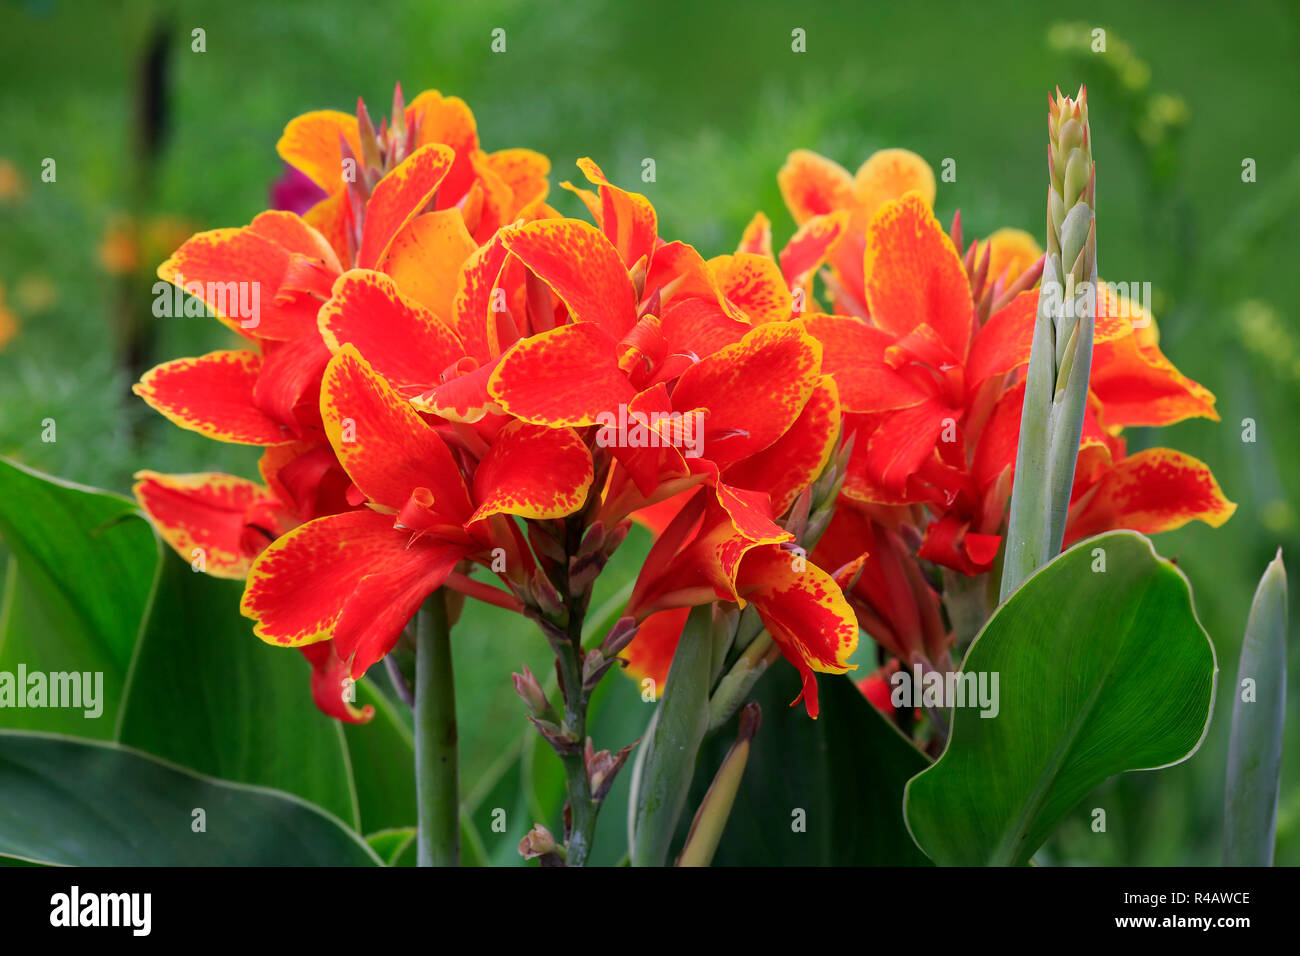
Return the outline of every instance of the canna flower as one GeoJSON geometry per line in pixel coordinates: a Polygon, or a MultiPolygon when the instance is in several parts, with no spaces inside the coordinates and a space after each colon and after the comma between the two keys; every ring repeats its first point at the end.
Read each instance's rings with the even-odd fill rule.
{"type": "MultiPolygon", "coordinates": [[[[465,362],[413,402],[418,409],[470,427],[502,415],[549,429],[585,429],[605,477],[596,519],[606,529],[623,525],[628,515],[663,503],[680,517],[681,535],[661,542],[643,574],[626,613],[639,623],[659,611],[719,600],[755,604],[809,683],[812,669],[843,671],[857,633],[850,614],[827,575],[819,571],[765,580],[763,575],[787,560],[780,545],[794,537],[775,522],[823,468],[839,434],[839,408],[833,385],[820,371],[821,348],[796,320],[791,282],[768,256],[745,252],[707,262],[687,245],[659,240],[654,209],[645,197],[615,187],[590,159],[578,164],[598,191],[578,190],[599,225],[568,219],[541,219],[502,229],[470,265],[457,299],[456,327],[469,352],[465,362]],[[820,619],[810,611],[783,624],[777,614],[805,599],[824,609],[820,619]],[[638,427],[655,441],[628,440],[638,427]],[[487,307],[493,292],[503,307],[487,307]]],[[[813,238],[796,247],[815,264],[837,235],[837,216],[813,238]]],[[[795,266],[791,280],[802,283],[814,266],[795,266]]],[[[815,714],[815,683],[806,698],[815,714]]]]}
{"type": "Polygon", "coordinates": [[[590,453],[571,429],[550,429],[512,421],[501,427],[480,459],[454,452],[443,438],[351,344],[342,345],[326,367],[321,394],[322,416],[331,446],[367,507],[316,519],[279,538],[258,557],[251,569],[240,610],[256,621],[255,632],[269,643],[299,647],[329,640],[352,678],[359,677],[393,648],[404,627],[428,595],[444,584],[462,560],[491,567],[495,547],[521,552],[515,526],[491,519],[502,516],[544,519],[565,517],[583,506],[593,477],[590,453]]]}
{"type": "MultiPolygon", "coordinates": [[[[325,198],[302,218],[286,210],[261,213],[248,227],[200,233],[183,244],[159,269],[159,278],[189,292],[247,343],[245,347],[163,364],[148,372],[134,390],[173,422],[217,440],[263,446],[260,484],[226,475],[166,476],[151,472],[137,474],[136,496],[166,541],[190,561],[200,552],[205,570],[218,576],[241,578],[271,541],[316,518],[354,512],[366,506],[329,443],[321,413],[321,383],[328,362],[341,343],[318,324],[317,315],[344,275],[361,266],[386,279],[399,278],[419,303],[449,315],[463,264],[479,246],[470,232],[486,230],[485,206],[526,216],[546,214],[546,158],[525,149],[480,156],[472,117],[461,101],[426,92],[407,108],[397,91],[393,123],[374,131],[362,103],[350,124],[344,114],[309,114],[291,122],[279,146],[284,158],[308,170],[325,198]],[[533,211],[520,210],[515,195],[533,211]]],[[[313,694],[323,710],[347,721],[369,717],[340,698],[339,685],[347,667],[327,642],[303,646],[313,665],[313,694]]],[[[511,604],[510,596],[465,578],[464,587],[491,600],[511,604]]],[[[449,361],[464,358],[458,342],[449,361]]],[[[429,371],[432,382],[443,369],[429,371]]]]}
{"type": "MultiPolygon", "coordinates": [[[[1033,268],[1021,273],[994,298],[985,287],[982,299],[994,314],[981,324],[972,284],[988,273],[986,252],[972,279],[954,241],[944,233],[920,195],[912,194],[885,204],[868,227],[862,284],[869,321],[852,316],[810,315],[804,324],[824,346],[825,369],[837,379],[846,416],[846,432],[859,434],[844,486],[844,497],[863,506],[925,506],[934,520],[918,522],[925,535],[919,555],[969,575],[989,571],[997,554],[1014,465],[1024,384],[1016,380],[1029,358],[1038,291],[1016,292],[1016,286],[1035,276],[1033,268]]],[[[1126,425],[1168,424],[1194,415],[1216,419],[1211,394],[1176,370],[1158,349],[1152,320],[1124,298],[1108,293],[1100,296],[1095,331],[1092,401],[1086,411],[1083,444],[1103,467],[1118,463],[1105,438],[1126,425]]],[[[1165,519],[1137,530],[1164,530],[1196,518],[1218,526],[1232,511],[1205,465],[1187,456],[1176,457],[1177,467],[1148,471],[1156,494],[1171,496],[1165,519]]],[[[1094,503],[1093,515],[1105,512],[1121,523],[1132,509],[1117,501],[1108,509],[1094,503]]],[[[1116,479],[1092,496],[1127,487],[1116,479]]],[[[964,262],[977,261],[972,246],[964,262]]]]}

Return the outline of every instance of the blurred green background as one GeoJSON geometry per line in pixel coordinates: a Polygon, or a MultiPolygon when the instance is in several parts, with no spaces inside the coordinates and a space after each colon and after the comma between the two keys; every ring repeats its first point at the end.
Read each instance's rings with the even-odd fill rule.
{"type": "MultiPolygon", "coordinates": [[[[527,145],[552,157],[552,203],[567,214],[584,214],[557,182],[580,176],[572,161],[591,155],[615,182],[645,192],[658,208],[662,235],[692,242],[707,256],[731,250],[755,209],[772,217],[779,245],[792,231],[774,177],[790,149],[812,147],[852,170],[876,148],[906,146],[939,166],[955,159],[957,181],[938,185],[937,214],[945,223],[959,207],[968,238],[1008,225],[1043,233],[1046,93],[1087,82],[1098,170],[1099,256],[1103,279],[1152,283],[1164,350],[1180,368],[1217,394],[1222,423],[1196,420],[1154,433],[1132,432],[1130,448],[1167,443],[1208,461],[1239,511],[1221,531],[1196,525],[1157,539],[1192,579],[1199,613],[1217,648],[1222,680],[1209,740],[1190,762],[1167,771],[1114,779],[1086,803],[1108,808],[1109,833],[1092,834],[1082,808],[1041,857],[1056,863],[1207,864],[1218,862],[1228,721],[1241,634],[1255,582],[1278,545],[1300,570],[1300,333],[1294,305],[1300,295],[1300,145],[1290,116],[1300,98],[1300,5],[1279,0],[1233,4],[1097,2],[1072,8],[997,2],[978,4],[750,3],[709,5],[677,0],[652,4],[497,2],[70,2],[0,2],[0,304],[18,331],[0,350],[0,454],[69,479],[125,493],[133,470],[254,472],[255,454],[177,430],[129,395],[129,366],[226,347],[226,332],[212,320],[176,317],[148,326],[151,276],[171,232],[247,224],[282,170],[273,146],[288,118],[313,108],[352,109],[360,94],[376,117],[387,112],[395,80],[409,96],[432,87],[470,102],[486,150],[527,145]],[[122,323],[145,323],[137,355],[122,354],[122,323]],[[134,252],[140,268],[115,273],[104,259],[134,252]],[[640,183],[644,157],[656,160],[657,182],[640,183]],[[791,52],[793,29],[806,31],[807,53],[791,52]],[[57,181],[40,181],[44,158],[56,159],[57,181]],[[492,30],[505,29],[506,52],[490,51],[492,30]],[[161,120],[151,138],[142,133],[141,112],[161,120]],[[1242,419],[1254,419],[1258,440],[1242,442],[1242,419]],[[206,52],[191,51],[192,29],[204,29],[206,52]],[[1106,30],[1106,52],[1092,52],[1094,28],[1106,30]],[[42,441],[43,420],[56,421],[57,441],[42,441]],[[1243,160],[1254,160],[1255,182],[1243,182],[1243,160]]],[[[542,671],[548,652],[527,626],[482,612],[457,629],[467,790],[518,733],[522,719],[505,674],[523,659],[542,671]]],[[[1278,826],[1278,862],[1300,862],[1300,692],[1292,694],[1278,826]]]]}

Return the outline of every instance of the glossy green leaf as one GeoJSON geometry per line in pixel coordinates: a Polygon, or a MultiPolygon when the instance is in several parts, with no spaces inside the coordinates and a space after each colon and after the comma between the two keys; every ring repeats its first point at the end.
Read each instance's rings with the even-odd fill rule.
{"type": "Polygon", "coordinates": [[[1026,863],[1062,819],[1101,781],[1126,770],[1156,769],[1182,761],[1196,751],[1208,728],[1217,671],[1213,647],[1195,615],[1189,583],[1175,565],[1158,557],[1147,537],[1123,530],[1082,541],[1031,576],[995,613],[967,651],[961,671],[975,675],[998,675],[997,716],[983,717],[977,707],[954,708],[948,747],[936,763],[908,783],[905,800],[906,821],[916,841],[930,858],[941,864],[1006,865],[1026,863]]]}
{"type": "Polygon", "coordinates": [[[0,671],[16,675],[20,664],[29,673],[86,672],[102,674],[103,698],[100,717],[85,717],[84,709],[47,707],[36,709],[7,707],[0,711],[0,726],[70,733],[83,737],[112,738],[118,705],[141,619],[152,589],[159,552],[154,534],[129,499],[44,476],[0,458],[0,536],[11,553],[0,614],[0,671]]]}
{"type": "Polygon", "coordinates": [[[1286,703],[1287,623],[1287,578],[1280,551],[1261,578],[1249,613],[1234,692],[1233,713],[1227,767],[1223,861],[1226,866],[1270,866],[1273,860],[1286,703]]]}
{"type": "Polygon", "coordinates": [[[158,581],[124,691],[116,740],[196,771],[230,781],[265,786],[293,793],[358,827],[357,801],[341,725],[315,708],[310,691],[310,667],[299,651],[267,645],[252,633],[251,622],[238,612],[242,584],[197,573],[168,548],[161,564],[158,581]]]}
{"type": "Polygon", "coordinates": [[[0,854],[52,864],[100,866],[289,865],[377,865],[381,862],[368,845],[337,818],[288,793],[224,781],[189,771],[120,745],[77,740],[58,735],[0,732],[0,854]]]}
{"type": "MultiPolygon", "coordinates": [[[[864,698],[849,677],[819,675],[820,717],[811,720],[802,706],[790,707],[790,702],[798,693],[798,677],[785,662],[778,662],[758,683],[750,697],[762,706],[762,722],[752,744],[746,770],[713,865],[927,865],[908,834],[902,818],[902,794],[908,779],[927,766],[928,760],[864,698]]],[[[735,737],[738,718],[734,717],[707,741],[696,769],[689,812],[679,832],[679,845],[692,816],[735,737]]]]}

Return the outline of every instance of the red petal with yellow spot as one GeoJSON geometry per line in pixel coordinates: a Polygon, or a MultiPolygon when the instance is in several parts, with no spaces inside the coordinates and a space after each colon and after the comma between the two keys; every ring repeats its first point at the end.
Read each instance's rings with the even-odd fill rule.
{"type": "Polygon", "coordinates": [[[949,408],[937,399],[928,399],[917,405],[888,415],[870,437],[867,448],[868,467],[871,474],[884,488],[900,492],[906,487],[908,478],[913,475],[930,455],[946,427],[954,427],[960,412],[949,408]]]}
{"type": "MultiPolygon", "coordinates": [[[[257,621],[255,633],[269,643],[298,647],[334,637],[336,624],[363,579],[394,571],[417,575],[434,565],[444,549],[418,541],[408,548],[409,535],[393,529],[394,517],[366,510],[316,519],[279,538],[259,556],[250,570],[241,605],[241,613],[257,621]]],[[[336,649],[344,659],[351,656],[356,647],[340,643],[336,649]]]]}
{"type": "Polygon", "coordinates": [[[548,175],[551,167],[549,159],[542,154],[528,149],[515,148],[497,151],[486,156],[484,161],[511,189],[515,206],[510,212],[511,217],[526,205],[544,199],[549,191],[548,175]]]}
{"type": "Polygon", "coordinates": [[[830,375],[823,375],[794,424],[772,445],[752,456],[734,464],[725,471],[723,477],[728,484],[768,492],[772,514],[783,515],[800,493],[820,475],[828,462],[840,432],[841,416],[837,387],[830,375]]]}
{"type": "Polygon", "coordinates": [[[690,611],[689,606],[662,611],[652,614],[642,621],[633,640],[619,656],[627,662],[624,672],[639,682],[650,679],[654,686],[647,689],[655,700],[664,692],[673,657],[690,611]]]}
{"type": "Polygon", "coordinates": [[[661,320],[662,334],[670,354],[686,355],[694,359],[701,359],[709,356],[726,346],[740,341],[751,329],[749,323],[733,318],[725,312],[715,299],[694,297],[676,300],[664,310],[661,320]]]}
{"type": "Polygon", "coordinates": [[[575,513],[584,504],[593,479],[593,466],[590,452],[575,431],[568,428],[552,428],[512,420],[498,432],[487,455],[479,464],[474,476],[474,497],[479,506],[470,520],[476,521],[495,514],[508,514],[539,520],[559,518],[575,513]]]}
{"type": "Polygon", "coordinates": [[[357,255],[357,266],[363,268],[374,268],[382,259],[399,231],[423,211],[444,180],[455,157],[449,147],[431,143],[415,151],[381,180],[375,187],[366,205],[365,218],[360,248],[357,255]]]}
{"type": "Polygon", "coordinates": [[[822,371],[836,378],[842,404],[846,411],[858,413],[886,411],[916,406],[931,396],[931,392],[916,385],[885,361],[886,351],[897,340],[890,333],[870,326],[857,318],[814,314],[801,320],[808,333],[823,345],[822,371]]]}
{"type": "Polygon", "coordinates": [[[340,136],[348,143],[354,157],[360,157],[362,153],[356,117],[336,110],[321,110],[309,112],[294,118],[287,125],[275,148],[281,158],[305,174],[318,186],[329,194],[340,193],[345,187],[340,136]]]}
{"type": "Polygon", "coordinates": [[[196,564],[197,569],[219,578],[243,579],[255,555],[296,522],[263,485],[227,474],[213,473],[169,475],[143,470],[136,474],[132,491],[163,539],[186,561],[196,564]]]}
{"type": "Polygon", "coordinates": [[[770,259],[774,257],[773,252],[771,223],[767,216],[760,211],[756,213],[744,230],[742,237],[736,251],[740,253],[750,253],[766,257],[770,259]]]}
{"type": "Polygon", "coordinates": [[[731,256],[720,256],[710,260],[708,264],[727,299],[745,313],[754,325],[787,320],[791,317],[793,302],[787,283],[776,263],[772,259],[748,253],[739,253],[731,256]]]}
{"type": "Polygon", "coordinates": [[[776,177],[785,203],[796,223],[801,225],[813,217],[844,209],[852,209],[856,203],[853,179],[845,168],[810,150],[796,150],[790,154],[776,177]]]}
{"type": "Polygon", "coordinates": [[[327,274],[335,274],[341,271],[340,262],[326,237],[304,219],[290,212],[277,210],[261,212],[247,227],[249,231],[273,241],[292,252],[301,254],[320,263],[327,274]]]}
{"type": "Polygon", "coordinates": [[[1219,421],[1213,393],[1184,375],[1163,355],[1155,341],[1153,327],[1135,329],[1131,335],[1095,347],[1090,385],[1092,392],[1103,402],[1105,423],[1111,427],[1168,425],[1194,416],[1219,421]]]}
{"type": "Polygon", "coordinates": [[[253,393],[254,403],[275,420],[286,423],[295,438],[321,438],[321,422],[319,408],[319,382],[331,354],[318,334],[293,342],[269,342],[263,354],[261,368],[253,393]]]}
{"type": "Polygon", "coordinates": [[[576,163],[589,181],[600,187],[601,207],[600,228],[613,244],[627,267],[631,267],[644,257],[648,260],[653,252],[657,236],[657,217],[653,206],[644,195],[623,190],[610,183],[596,163],[587,157],[576,163]]]}
{"type": "Polygon", "coordinates": [[[420,410],[435,414],[448,420],[470,424],[480,422],[488,415],[500,415],[505,413],[488,392],[488,386],[501,358],[482,366],[475,366],[473,359],[464,358],[453,371],[459,372],[435,388],[412,398],[412,404],[420,410]]]}
{"type": "Polygon", "coordinates": [[[954,246],[921,196],[914,193],[884,205],[872,220],[868,230],[864,264],[866,299],[874,324],[897,335],[907,335],[921,325],[929,325],[961,362],[966,358],[973,331],[974,317],[969,281],[954,246]]]}
{"type": "Polygon", "coordinates": [[[802,689],[792,706],[802,699],[811,718],[818,717],[817,687],[814,673],[842,674],[857,667],[848,663],[858,644],[858,625],[855,615],[832,577],[802,556],[774,545],[766,545],[749,550],[741,563],[737,584],[741,594],[753,603],[768,632],[786,657],[801,673],[802,689]]]}
{"type": "Polygon", "coordinates": [[[280,288],[295,261],[294,253],[271,239],[246,229],[220,229],[197,234],[189,239],[157,269],[159,277],[197,295],[217,318],[233,330],[249,338],[280,340],[295,339],[313,331],[319,299],[298,293],[279,295],[280,288]]]}
{"type": "Polygon", "coordinates": [[[754,328],[739,342],[719,350],[682,373],[672,396],[675,409],[682,412],[700,409],[706,410],[704,455],[721,466],[756,453],[776,441],[797,418],[820,379],[821,345],[797,323],[771,323],[754,328]]]}
{"type": "Polygon", "coordinates": [[[876,151],[862,164],[854,175],[853,190],[858,206],[858,212],[850,228],[858,230],[864,227],[884,204],[902,197],[911,192],[916,192],[928,207],[933,207],[936,191],[936,184],[932,169],[922,157],[908,150],[895,148],[876,151]]]}
{"type": "Polygon", "coordinates": [[[351,263],[355,254],[354,243],[350,235],[350,219],[349,196],[347,191],[341,191],[318,202],[303,214],[303,219],[323,236],[334,251],[339,262],[351,263]]]}
{"type": "Polygon", "coordinates": [[[417,134],[414,145],[420,147],[430,144],[444,144],[452,148],[456,157],[435,204],[438,209],[451,208],[463,198],[474,179],[473,160],[480,146],[474,116],[465,101],[457,97],[443,97],[436,89],[420,93],[408,106],[405,115],[407,127],[416,129],[417,134]]]}
{"type": "Polygon", "coordinates": [[[465,354],[455,333],[432,312],[403,294],[394,280],[381,273],[354,269],[340,277],[334,286],[332,298],[321,307],[318,320],[322,338],[331,352],[336,352],[345,344],[354,345],[370,364],[396,388],[416,387],[427,389],[439,383],[441,374],[465,354]]]}
{"type": "Polygon", "coordinates": [[[404,628],[428,597],[444,583],[458,561],[466,556],[465,548],[423,538],[407,543],[407,536],[393,532],[393,537],[402,550],[376,562],[348,598],[333,630],[335,644],[340,655],[351,658],[350,673],[357,680],[373,665],[390,652],[400,638],[404,628]]]}
{"type": "Polygon", "coordinates": [[[626,428],[620,416],[602,427],[596,438],[597,445],[610,448],[615,458],[627,472],[643,497],[649,499],[662,483],[686,477],[691,473],[683,457],[692,444],[704,438],[693,430],[687,435],[686,428],[694,425],[694,419],[666,417],[672,410],[668,389],[662,382],[634,396],[627,406],[626,428]],[[673,421],[679,421],[682,425],[674,430],[673,421]],[[656,423],[668,423],[658,428],[653,427],[656,423]]]}
{"type": "Polygon", "coordinates": [[[348,662],[338,658],[333,641],[323,641],[301,647],[302,652],[312,666],[311,689],[314,702],[323,713],[348,723],[365,723],[372,719],[375,713],[373,706],[368,704],[361,708],[354,706],[351,700],[354,694],[348,662]]]}
{"type": "Polygon", "coordinates": [[[538,334],[519,342],[502,360],[491,377],[488,388],[493,399],[510,414],[533,423],[554,426],[583,426],[597,423],[602,414],[617,415],[619,406],[628,404],[637,393],[618,363],[615,341],[599,327],[589,322],[581,322],[538,334]]]}
{"type": "Polygon", "coordinates": [[[499,233],[492,240],[475,251],[465,260],[458,279],[453,305],[453,326],[469,354],[481,363],[486,363],[499,356],[489,348],[488,324],[493,315],[493,293],[508,255],[499,233]]]}
{"type": "Polygon", "coordinates": [[[177,425],[220,441],[243,444],[264,445],[276,444],[290,439],[282,425],[261,411],[254,401],[254,390],[262,363],[257,353],[241,350],[211,352],[197,358],[180,359],[160,364],[147,372],[132,390],[152,407],[177,425]]]}
{"type": "MultiPolygon", "coordinates": [[[[971,394],[985,381],[994,375],[1009,372],[1029,362],[1037,310],[1039,290],[1031,290],[1022,293],[990,319],[976,335],[967,364],[967,387],[971,394]]],[[[1098,346],[1124,338],[1132,334],[1132,327],[1129,320],[1120,316],[1116,310],[1106,308],[1104,301],[1099,300],[1094,330],[1094,355],[1098,346]]]]}
{"type": "Polygon", "coordinates": [[[370,500],[398,512],[418,487],[431,490],[439,513],[462,523],[472,510],[464,483],[452,454],[433,428],[349,345],[344,345],[327,366],[321,388],[321,412],[331,445],[350,478],[370,500]]]}
{"type": "MultiPolygon", "coordinates": [[[[780,270],[790,288],[805,288],[805,294],[810,291],[807,287],[814,271],[822,265],[836,246],[848,225],[849,217],[847,212],[842,211],[812,218],[805,222],[787,244],[780,254],[780,270]]],[[[808,311],[806,300],[802,311],[808,311]]]]}
{"type": "Polygon", "coordinates": [[[1065,536],[1066,546],[1082,538],[1119,528],[1126,528],[1149,534],[1178,528],[1192,520],[1200,520],[1213,527],[1220,527],[1236,511],[1236,504],[1227,500],[1207,465],[1193,457],[1167,448],[1154,448],[1139,452],[1120,461],[1103,475],[1099,482],[1082,495],[1072,506],[1065,536]]]}
{"type": "Polygon", "coordinates": [[[423,305],[444,321],[453,322],[457,281],[463,265],[478,247],[467,230],[459,210],[452,209],[428,213],[419,216],[397,235],[381,265],[382,270],[391,276],[404,293],[423,305]]]}
{"type": "Polygon", "coordinates": [[[516,256],[554,291],[567,307],[573,322],[592,322],[615,339],[621,339],[636,323],[636,292],[617,249],[601,232],[580,220],[541,220],[503,231],[501,239],[507,250],[516,256]]]}

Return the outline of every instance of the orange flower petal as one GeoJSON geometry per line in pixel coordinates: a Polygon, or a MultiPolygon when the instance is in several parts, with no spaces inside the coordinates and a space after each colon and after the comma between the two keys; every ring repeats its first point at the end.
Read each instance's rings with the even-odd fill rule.
{"type": "Polygon", "coordinates": [[[526,205],[545,199],[549,191],[548,175],[551,167],[549,159],[542,154],[529,149],[516,148],[497,151],[486,156],[484,161],[489,169],[496,173],[511,189],[515,207],[509,211],[509,219],[526,205]]]}
{"type": "MultiPolygon", "coordinates": [[[[780,269],[790,289],[805,288],[805,296],[812,290],[808,288],[813,272],[822,265],[836,246],[848,226],[849,216],[847,212],[841,211],[821,216],[816,216],[804,222],[782,251],[780,257],[780,269]]],[[[802,311],[810,311],[806,300],[802,311]]]]}
{"type": "Polygon", "coordinates": [[[623,190],[609,182],[600,168],[590,158],[582,158],[576,163],[590,182],[598,186],[601,199],[601,229],[614,245],[626,266],[630,268],[644,257],[648,260],[653,252],[657,236],[657,215],[650,201],[643,195],[623,190]]]}
{"type": "Polygon", "coordinates": [[[362,153],[356,117],[336,110],[319,110],[300,115],[289,122],[276,145],[279,156],[306,175],[318,186],[329,194],[340,193],[345,186],[340,145],[340,135],[348,143],[355,157],[360,157],[362,153]]]}
{"type": "Polygon", "coordinates": [[[615,339],[621,339],[636,323],[636,293],[617,249],[601,232],[580,220],[541,220],[503,231],[501,238],[507,250],[518,258],[553,290],[566,305],[573,322],[593,322],[615,339]]]}
{"type": "Polygon", "coordinates": [[[727,468],[723,476],[727,483],[748,489],[766,491],[770,497],[772,513],[779,516],[785,513],[794,501],[822,472],[829,460],[840,432],[841,416],[837,387],[830,375],[823,375],[794,424],[771,446],[727,468]]]}
{"type": "Polygon", "coordinates": [[[1218,528],[1235,512],[1237,505],[1227,500],[1208,466],[1192,456],[1167,448],[1154,448],[1139,452],[1116,463],[1072,507],[1065,537],[1066,546],[1082,538],[1119,528],[1127,528],[1148,534],[1176,529],[1195,519],[1218,528]]]}
{"type": "Polygon", "coordinates": [[[266,642],[286,646],[301,646],[334,638],[339,656],[345,660],[352,658],[369,627],[381,629],[394,640],[410,615],[396,623],[395,619],[409,610],[412,615],[420,600],[438,586],[426,587],[440,575],[444,578],[460,552],[421,539],[408,544],[410,536],[393,529],[394,516],[363,510],[316,519],[277,539],[252,565],[241,603],[241,613],[257,621],[253,631],[266,642]],[[345,610],[351,610],[349,627],[340,626],[345,610]],[[413,592],[423,591],[412,607],[413,592]]]}
{"type": "Polygon", "coordinates": [[[187,562],[203,561],[199,569],[218,578],[243,579],[258,551],[295,522],[264,485],[226,474],[206,473],[171,475],[143,471],[136,473],[133,493],[163,539],[187,562]]]}
{"type": "Polygon", "coordinates": [[[807,331],[823,345],[822,371],[833,376],[839,389],[841,401],[846,411],[857,413],[885,411],[915,406],[928,398],[930,393],[918,387],[885,361],[886,350],[896,341],[894,336],[853,317],[812,314],[802,320],[807,331]]]}
{"type": "Polygon", "coordinates": [[[215,351],[197,358],[186,358],[163,363],[147,372],[132,390],[152,407],[177,425],[220,441],[242,444],[268,445],[290,440],[281,424],[262,412],[254,401],[254,391],[261,367],[261,358],[251,350],[215,351]]]}
{"type": "Polygon", "coordinates": [[[821,345],[797,323],[771,323],[753,328],[741,341],[724,347],[683,372],[672,395],[674,408],[682,413],[702,408],[706,413],[703,455],[722,466],[753,454],[775,442],[797,418],[820,379],[821,345]]]}
{"type": "Polygon", "coordinates": [[[770,322],[785,321],[790,318],[793,306],[792,296],[780,269],[772,259],[748,253],[715,257],[708,264],[727,299],[743,311],[753,324],[758,325],[770,322]]]}
{"type": "Polygon", "coordinates": [[[428,488],[439,513],[462,523],[472,510],[464,482],[453,456],[435,430],[387,383],[351,345],[344,345],[327,366],[321,388],[321,411],[327,435],[340,461],[355,485],[372,501],[398,512],[404,506],[416,488],[428,488]]]}
{"type": "Polygon", "coordinates": [[[840,588],[829,574],[808,561],[802,553],[793,553],[775,545],[766,545],[749,550],[741,563],[738,581],[739,592],[753,603],[766,628],[784,655],[801,673],[802,689],[792,706],[802,699],[811,718],[818,717],[817,687],[814,673],[842,674],[857,667],[848,663],[858,644],[858,622],[840,588]]]}
{"type": "Polygon", "coordinates": [[[379,263],[402,228],[423,211],[448,174],[455,157],[452,150],[440,144],[429,144],[416,150],[376,185],[366,205],[365,219],[360,248],[357,255],[357,265],[362,268],[373,268],[379,263]]]}
{"type": "Polygon", "coordinates": [[[872,320],[880,327],[901,336],[909,334],[920,325],[927,325],[936,331],[944,344],[962,361],[966,357],[973,331],[974,317],[969,281],[953,244],[920,194],[912,193],[883,206],[868,227],[865,257],[866,297],[872,320]]]}
{"type": "Polygon", "coordinates": [[[465,101],[457,97],[443,97],[436,89],[420,93],[407,107],[405,116],[408,129],[416,129],[417,134],[414,145],[418,147],[433,144],[444,144],[454,151],[454,161],[447,175],[436,201],[436,209],[451,208],[464,197],[474,179],[473,160],[480,146],[474,116],[465,101]]]}
{"type": "Polygon", "coordinates": [[[737,253],[749,253],[763,256],[770,259],[774,257],[773,252],[771,223],[767,216],[760,211],[756,213],[745,229],[737,249],[737,253]]]}
{"type": "Polygon", "coordinates": [[[314,702],[323,713],[349,723],[365,723],[373,718],[375,711],[373,706],[368,704],[359,709],[351,703],[352,687],[349,663],[339,657],[333,641],[322,641],[299,648],[312,666],[311,687],[314,702]]]}
{"type": "Polygon", "coordinates": [[[402,293],[394,280],[379,272],[353,270],[340,277],[334,286],[332,298],[321,307],[318,320],[322,338],[331,352],[337,352],[345,344],[353,344],[374,368],[398,389],[417,386],[427,389],[440,381],[441,374],[463,356],[463,349],[455,333],[434,314],[402,293]]]}
{"type": "Polygon", "coordinates": [[[568,428],[551,428],[512,420],[498,432],[487,455],[478,465],[474,478],[474,496],[479,506],[470,520],[476,521],[495,514],[509,514],[532,519],[555,519],[573,514],[583,506],[593,479],[592,456],[576,432],[568,428]]]}
{"type": "Polygon", "coordinates": [[[893,148],[876,151],[859,168],[854,176],[853,191],[858,203],[859,211],[850,228],[858,231],[867,225],[879,209],[887,203],[901,198],[911,192],[916,192],[928,207],[932,207],[936,194],[936,184],[933,172],[927,162],[917,154],[904,149],[893,148]]]}
{"type": "Polygon", "coordinates": [[[1125,337],[1097,345],[1094,350],[1090,389],[1102,401],[1104,421],[1108,427],[1166,425],[1193,417],[1202,417],[1218,421],[1214,395],[1207,389],[1182,374],[1162,353],[1150,329],[1140,328],[1125,337]]]}
{"type": "Polygon", "coordinates": [[[298,292],[279,293],[295,262],[305,258],[250,228],[218,229],[194,235],[158,267],[157,275],[201,299],[218,320],[246,338],[289,340],[313,332],[320,299],[298,292]]]}
{"type": "Polygon", "coordinates": [[[639,683],[647,679],[653,681],[653,687],[649,688],[655,700],[663,693],[677,645],[690,612],[690,607],[670,609],[652,614],[642,621],[633,640],[619,656],[626,662],[625,672],[639,683]]]}
{"type": "Polygon", "coordinates": [[[467,230],[459,210],[451,209],[422,214],[414,219],[394,239],[381,265],[381,270],[392,277],[403,292],[432,311],[439,318],[449,322],[453,320],[457,283],[462,267],[478,247],[467,230]]]}
{"type": "Polygon", "coordinates": [[[503,358],[492,375],[488,387],[489,394],[508,413],[533,423],[554,426],[580,426],[596,424],[603,413],[617,414],[619,407],[632,401],[637,392],[619,366],[615,341],[599,327],[589,322],[578,322],[535,335],[516,344],[503,358]]]}
{"type": "Polygon", "coordinates": [[[777,174],[778,185],[785,203],[796,223],[801,225],[813,217],[845,209],[853,209],[857,204],[853,179],[847,171],[836,163],[814,152],[800,149],[790,153],[785,164],[777,174]]]}

